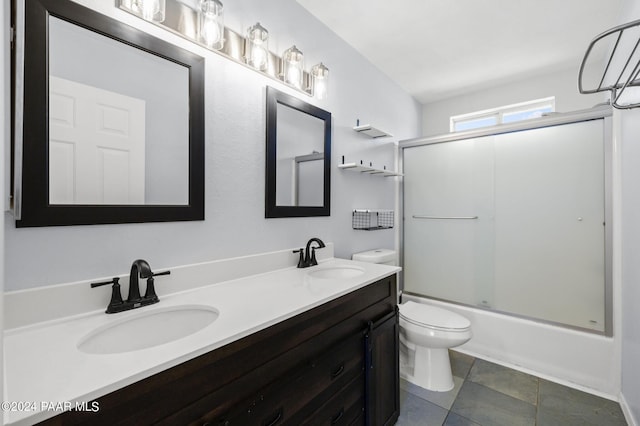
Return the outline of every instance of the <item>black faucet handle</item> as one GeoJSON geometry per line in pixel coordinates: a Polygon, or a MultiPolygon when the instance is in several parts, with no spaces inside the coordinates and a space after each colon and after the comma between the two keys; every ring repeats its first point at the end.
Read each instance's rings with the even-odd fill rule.
{"type": "Polygon", "coordinates": [[[111,279],[112,280],[102,282],[94,283],[92,283],[90,284],[91,288],[94,288],[106,285],[114,284],[115,285],[119,285],[119,277],[115,277],[111,279]]]}
{"type": "Polygon", "coordinates": [[[305,263],[305,259],[304,250],[305,249],[301,248],[297,250],[292,251],[294,252],[292,253],[299,253],[299,258],[297,268],[304,268],[306,267],[305,263]]]}
{"type": "Polygon", "coordinates": [[[315,247],[312,247],[311,258],[309,262],[309,266],[314,266],[318,265],[318,264],[315,253],[316,249],[315,247]]]}
{"type": "Polygon", "coordinates": [[[154,281],[155,282],[153,277],[158,276],[166,275],[170,275],[171,271],[167,270],[162,272],[155,273],[151,272],[151,276],[147,280],[147,284],[145,294],[143,298],[147,304],[154,303],[158,303],[159,299],[155,291],[154,281]]]}
{"type": "Polygon", "coordinates": [[[102,286],[112,284],[112,292],[111,299],[105,313],[112,313],[119,312],[123,309],[118,309],[124,304],[121,294],[120,286],[119,281],[119,277],[115,277],[109,281],[95,283],[91,283],[91,287],[93,288],[102,286]]]}
{"type": "Polygon", "coordinates": [[[154,283],[154,279],[155,278],[151,277],[147,279],[147,283],[146,290],[144,297],[144,300],[149,302],[151,303],[155,303],[159,301],[159,299],[155,291],[154,283]]]}

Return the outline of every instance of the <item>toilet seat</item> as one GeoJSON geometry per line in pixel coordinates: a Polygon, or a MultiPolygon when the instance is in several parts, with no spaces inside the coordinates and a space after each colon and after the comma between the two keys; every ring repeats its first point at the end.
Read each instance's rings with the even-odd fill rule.
{"type": "Polygon", "coordinates": [[[438,330],[449,331],[465,331],[469,329],[471,325],[470,321],[466,318],[456,313],[444,309],[429,305],[417,303],[409,301],[399,306],[401,318],[409,323],[422,327],[438,330]]]}

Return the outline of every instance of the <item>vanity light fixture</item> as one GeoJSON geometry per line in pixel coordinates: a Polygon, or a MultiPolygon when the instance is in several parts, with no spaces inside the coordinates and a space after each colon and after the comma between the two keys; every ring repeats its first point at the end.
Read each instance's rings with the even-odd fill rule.
{"type": "Polygon", "coordinates": [[[266,70],[267,68],[269,55],[268,45],[269,33],[259,22],[248,29],[245,44],[245,59],[249,65],[259,70],[266,70]]]}
{"type": "Polygon", "coordinates": [[[224,42],[224,25],[223,4],[217,0],[199,0],[198,11],[197,9],[198,19],[198,40],[210,49],[219,50],[223,48],[224,42]]]}
{"type": "Polygon", "coordinates": [[[318,99],[326,99],[328,92],[328,68],[321,62],[308,71],[304,71],[304,55],[295,45],[283,52],[282,57],[269,51],[269,31],[258,22],[252,26],[243,34],[225,26],[222,0],[115,0],[119,8],[154,24],[235,62],[249,67],[267,77],[273,79],[309,96],[314,96],[318,99]]]}
{"type": "Polygon", "coordinates": [[[311,86],[312,93],[316,98],[321,100],[327,98],[328,94],[328,86],[329,70],[322,62],[315,65],[311,68],[311,77],[312,81],[311,86]]]}
{"type": "Polygon", "coordinates": [[[130,8],[133,13],[148,21],[160,23],[165,20],[166,4],[166,0],[130,0],[130,8]]]}
{"type": "Polygon", "coordinates": [[[284,51],[282,58],[282,73],[284,82],[299,89],[302,88],[304,70],[303,67],[304,55],[295,45],[284,51]]]}

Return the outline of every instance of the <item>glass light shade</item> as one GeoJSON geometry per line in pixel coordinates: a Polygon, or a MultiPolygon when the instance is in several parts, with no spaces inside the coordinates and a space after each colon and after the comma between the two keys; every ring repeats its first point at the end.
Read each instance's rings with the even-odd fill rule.
{"type": "Polygon", "coordinates": [[[298,88],[302,88],[304,69],[303,71],[304,59],[304,54],[294,45],[283,53],[282,61],[283,69],[283,78],[286,83],[298,88]]]}
{"type": "Polygon", "coordinates": [[[208,47],[217,50],[222,49],[224,42],[224,25],[223,4],[217,0],[199,0],[198,12],[198,35],[199,41],[208,47]]]}
{"type": "Polygon", "coordinates": [[[269,55],[268,44],[269,34],[267,30],[258,23],[248,29],[247,33],[245,49],[245,61],[251,66],[259,70],[264,70],[267,68],[269,55]]]}
{"type": "Polygon", "coordinates": [[[329,70],[322,62],[312,67],[311,72],[312,79],[313,83],[313,95],[318,99],[325,99],[328,94],[328,88],[329,70]]]}
{"type": "Polygon", "coordinates": [[[165,18],[166,6],[166,0],[131,0],[131,10],[146,20],[154,22],[163,22],[165,18]]]}

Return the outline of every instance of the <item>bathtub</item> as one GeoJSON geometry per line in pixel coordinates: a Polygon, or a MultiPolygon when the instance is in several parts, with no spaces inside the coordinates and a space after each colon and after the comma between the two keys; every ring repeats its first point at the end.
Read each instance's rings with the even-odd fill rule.
{"type": "Polygon", "coordinates": [[[598,335],[488,311],[405,294],[401,297],[403,302],[411,300],[417,302],[441,307],[463,315],[471,321],[473,335],[472,340],[454,349],[460,352],[505,366],[552,381],[616,401],[619,399],[621,371],[619,345],[615,338],[598,335]]]}

